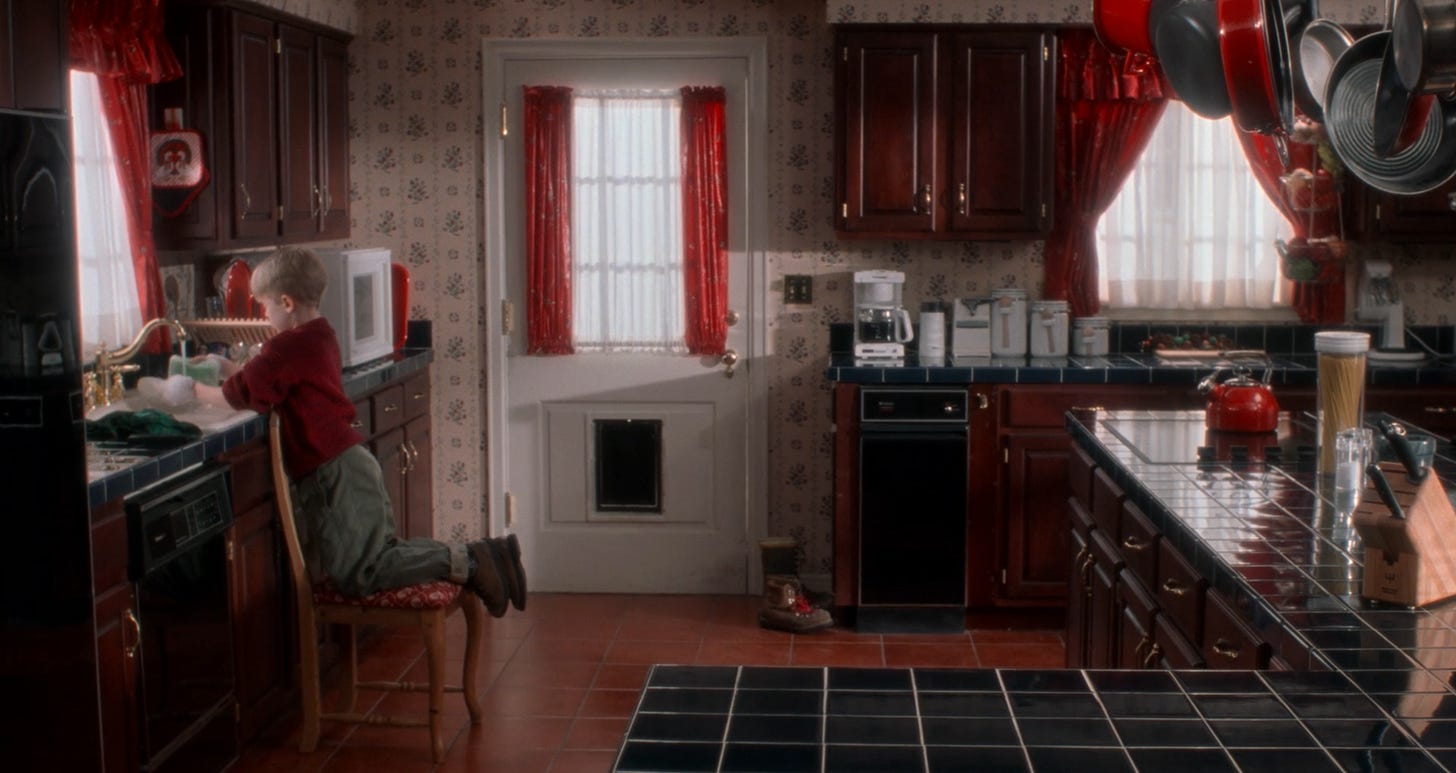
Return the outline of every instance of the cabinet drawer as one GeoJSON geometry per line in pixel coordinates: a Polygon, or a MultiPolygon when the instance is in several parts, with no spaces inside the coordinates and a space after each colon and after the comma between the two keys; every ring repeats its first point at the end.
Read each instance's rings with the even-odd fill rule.
{"type": "Polygon", "coordinates": [[[372,434],[382,433],[402,425],[404,421],[405,390],[402,384],[383,389],[377,392],[370,398],[371,410],[372,434]]]}
{"type": "Polygon", "coordinates": [[[1068,498],[1068,504],[1070,524],[1073,531],[1082,537],[1085,542],[1089,533],[1095,526],[1092,517],[1083,503],[1073,498],[1068,498]]]}
{"type": "Polygon", "coordinates": [[[1153,632],[1155,658],[1160,656],[1168,668],[1174,669],[1205,668],[1201,652],[1180,632],[1167,615],[1159,615],[1155,618],[1153,632]]]}
{"type": "Polygon", "coordinates": [[[1091,502],[1091,484],[1092,474],[1095,468],[1095,463],[1087,452],[1078,446],[1073,445],[1068,464],[1069,488],[1071,496],[1081,501],[1084,506],[1089,506],[1091,502]]]}
{"type": "Polygon", "coordinates": [[[1099,468],[1094,471],[1092,477],[1092,499],[1091,512],[1094,522],[1111,536],[1117,535],[1125,493],[1118,485],[1113,482],[1105,470],[1099,468]]]}
{"type": "Polygon", "coordinates": [[[1046,388],[1006,387],[1001,401],[1004,406],[1004,420],[1007,425],[1021,427],[1062,427],[1066,425],[1065,412],[1074,406],[1087,407],[1097,404],[1097,398],[1088,396],[1088,388],[1076,389],[1057,387],[1046,388]]]}
{"type": "Polygon", "coordinates": [[[408,379],[403,384],[404,420],[408,421],[428,413],[430,405],[430,380],[428,370],[408,379]]]}
{"type": "Polygon", "coordinates": [[[1205,661],[1209,668],[1226,669],[1261,669],[1268,665],[1271,647],[1242,620],[1241,616],[1228,603],[1219,592],[1211,590],[1206,593],[1202,652],[1205,661]]]}
{"type": "Polygon", "coordinates": [[[1115,668],[1144,668],[1150,665],[1148,656],[1153,642],[1152,633],[1157,611],[1156,601],[1141,579],[1127,568],[1120,575],[1116,593],[1121,619],[1118,655],[1115,668]]]}
{"type": "Polygon", "coordinates": [[[1187,633],[1190,640],[1196,643],[1202,641],[1203,609],[1207,583],[1173,547],[1168,540],[1159,540],[1156,593],[1158,604],[1181,630],[1187,633]]]}
{"type": "Polygon", "coordinates": [[[1158,549],[1161,539],[1161,535],[1142,511],[1134,503],[1125,501],[1121,512],[1119,545],[1128,567],[1146,586],[1153,587],[1157,582],[1158,549]]]}
{"type": "Polygon", "coordinates": [[[258,438],[221,454],[219,459],[229,465],[228,470],[233,512],[242,512],[272,498],[273,486],[270,453],[264,438],[258,438]]]}

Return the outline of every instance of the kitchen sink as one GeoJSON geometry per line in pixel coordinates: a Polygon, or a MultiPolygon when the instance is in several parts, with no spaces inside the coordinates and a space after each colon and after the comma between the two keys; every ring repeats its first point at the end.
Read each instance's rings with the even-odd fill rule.
{"type": "Polygon", "coordinates": [[[128,390],[122,400],[103,406],[99,406],[86,414],[87,420],[95,420],[117,411],[157,410],[170,415],[179,421],[196,425],[205,435],[222,431],[255,417],[257,413],[251,410],[237,410],[195,403],[184,408],[176,408],[148,399],[134,390],[128,390]]]}

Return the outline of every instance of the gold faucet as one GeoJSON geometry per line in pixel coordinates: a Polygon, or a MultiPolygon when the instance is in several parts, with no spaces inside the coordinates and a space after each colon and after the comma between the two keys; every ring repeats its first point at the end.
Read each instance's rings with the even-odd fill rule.
{"type": "Polygon", "coordinates": [[[104,342],[97,348],[94,367],[85,377],[83,388],[83,398],[87,412],[99,405],[109,405],[114,401],[121,399],[124,393],[122,373],[136,371],[140,366],[125,363],[138,354],[142,346],[153,331],[162,326],[170,326],[175,332],[179,342],[186,342],[190,337],[179,321],[162,318],[147,321],[132,342],[118,350],[108,351],[104,342]]]}

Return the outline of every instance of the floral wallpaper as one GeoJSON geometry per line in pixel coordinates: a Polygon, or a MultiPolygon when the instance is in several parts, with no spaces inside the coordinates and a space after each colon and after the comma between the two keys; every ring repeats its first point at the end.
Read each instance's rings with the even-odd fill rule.
{"type": "MultiPolygon", "coordinates": [[[[388,245],[413,272],[412,317],[433,320],[435,348],[436,534],[464,538],[480,532],[485,504],[483,274],[480,41],[486,37],[531,38],[718,36],[759,35],[768,41],[769,71],[769,200],[770,352],[755,366],[769,369],[769,529],[805,543],[806,574],[827,574],[832,568],[832,494],[830,386],[822,376],[828,357],[827,324],[848,319],[853,270],[890,267],[907,272],[906,303],[985,293],[994,287],[1020,286],[1040,296],[1043,247],[1040,241],[988,243],[837,241],[833,229],[832,23],[878,22],[1001,22],[1090,23],[1091,2],[976,0],[821,2],[817,0],[357,0],[265,0],[267,5],[350,31],[351,191],[354,243],[388,245]],[[813,275],[813,306],[780,306],[783,274],[813,275]]],[[[1370,248],[1393,260],[1414,322],[1451,322],[1451,248],[1370,248]]],[[[1324,0],[1325,12],[1342,21],[1378,21],[1384,4],[1324,0]]]]}

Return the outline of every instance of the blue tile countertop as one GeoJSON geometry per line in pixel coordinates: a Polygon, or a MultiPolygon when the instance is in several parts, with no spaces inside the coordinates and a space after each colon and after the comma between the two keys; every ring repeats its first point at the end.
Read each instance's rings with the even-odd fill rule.
{"type": "MultiPolygon", "coordinates": [[[[206,434],[192,443],[165,451],[91,481],[88,486],[88,502],[93,508],[119,497],[125,496],[250,441],[267,433],[267,416],[256,416],[222,431],[206,434]]],[[[344,375],[345,393],[354,400],[386,383],[424,369],[433,361],[433,351],[428,349],[407,350],[396,359],[389,358],[346,371],[344,375]]]]}
{"type": "MultiPolygon", "coordinates": [[[[1456,749],[1456,598],[1414,609],[1368,601],[1361,597],[1363,549],[1358,535],[1334,509],[1330,487],[1314,471],[1315,425],[1311,416],[1283,414],[1277,434],[1275,461],[1199,461],[1209,450],[1202,411],[1117,411],[1067,414],[1070,435],[1118,484],[1180,553],[1249,620],[1277,655],[1301,668],[1324,669],[1370,699],[1404,735],[1422,745],[1456,749]]],[[[1440,442],[1434,467],[1448,491],[1456,490],[1456,463],[1450,443],[1440,442]]],[[[1438,756],[1447,766],[1456,761],[1449,750],[1438,756]]],[[[1388,448],[1381,448],[1381,458],[1391,458],[1388,448]]]]}
{"type": "MultiPolygon", "coordinates": [[[[1228,365],[1227,360],[1192,358],[1167,359],[1151,354],[1116,354],[1100,357],[1035,358],[959,358],[945,365],[923,366],[916,364],[912,354],[907,357],[905,366],[854,366],[852,356],[843,355],[832,358],[825,375],[829,381],[862,384],[1048,384],[1193,385],[1216,367],[1228,365]]],[[[1430,358],[1415,365],[1382,365],[1370,363],[1367,369],[1368,384],[1379,386],[1421,386],[1456,385],[1456,361],[1430,358]]],[[[1316,381],[1316,356],[1312,354],[1271,355],[1269,383],[1273,386],[1314,386],[1316,381]]],[[[1254,376],[1262,376],[1262,367],[1253,364],[1254,376]]]]}

